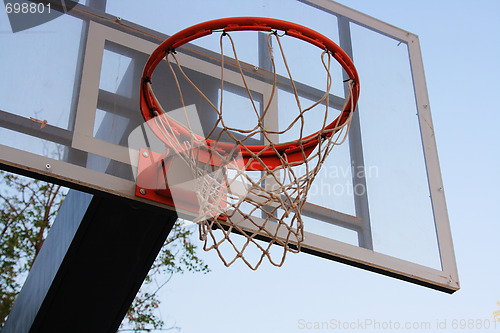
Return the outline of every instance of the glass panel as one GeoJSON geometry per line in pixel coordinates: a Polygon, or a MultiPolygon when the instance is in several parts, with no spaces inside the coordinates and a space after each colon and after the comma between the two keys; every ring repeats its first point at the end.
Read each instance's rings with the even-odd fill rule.
{"type": "MultiPolygon", "coordinates": [[[[73,93],[82,25],[82,21],[66,14],[56,19],[30,29],[16,33],[0,33],[0,42],[3,50],[0,57],[0,109],[13,114],[46,122],[47,124],[65,129],[72,128],[72,122],[70,118],[73,100],[73,93]]],[[[8,19],[0,19],[0,30],[6,32],[11,30],[8,19]]]]}
{"type": "MultiPolygon", "coordinates": [[[[123,94],[123,89],[119,89],[122,83],[128,70],[132,64],[132,59],[124,54],[120,54],[109,50],[105,48],[103,55],[101,75],[100,78],[100,89],[113,93],[119,93],[123,94]]],[[[111,43],[107,42],[105,46],[109,46],[111,43]]]]}
{"type": "Polygon", "coordinates": [[[129,120],[125,117],[98,109],[96,111],[96,117],[94,127],[94,137],[102,140],[116,144],[121,144],[125,146],[128,144],[123,141],[124,136],[128,138],[129,132],[127,129],[129,122],[129,120]]]}
{"type": "Polygon", "coordinates": [[[377,170],[367,180],[368,199],[375,251],[436,268],[441,269],[434,221],[417,112],[407,45],[351,23],[354,60],[359,73],[362,89],[359,102],[359,109],[364,159],[367,168],[377,170]]]}
{"type": "MultiPolygon", "coordinates": [[[[158,0],[149,1],[147,6],[156,10],[144,10],[144,3],[132,0],[107,0],[106,12],[168,35],[172,35],[180,30],[201,22],[225,17],[252,16],[270,17],[285,20],[303,25],[321,33],[335,42],[339,41],[337,24],[335,16],[308,5],[295,0],[287,0],[273,1],[261,0],[240,2],[237,6],[227,0],[205,1],[200,0],[175,2],[175,19],[164,19],[172,9],[172,4],[164,1],[158,0]]],[[[284,47],[294,80],[319,89],[325,89],[324,70],[320,58],[321,51],[317,47],[309,46],[304,42],[284,37],[284,47]],[[319,73],[321,78],[319,82],[312,74],[319,73]],[[306,69],[303,64],[308,64],[306,69]]],[[[247,32],[236,32],[231,34],[236,45],[238,58],[242,61],[255,65],[262,65],[259,61],[259,38],[257,33],[247,32]]],[[[220,53],[219,38],[220,34],[215,34],[193,41],[194,44],[216,52],[220,53]]],[[[334,81],[332,92],[339,96],[343,96],[342,76],[341,67],[335,63],[331,65],[334,81]]],[[[233,57],[230,44],[225,37],[224,42],[224,54],[233,57]]],[[[274,39],[272,45],[276,56],[280,55],[278,45],[274,39]]],[[[285,66],[278,66],[278,74],[287,75],[285,66]]],[[[261,46],[267,48],[265,41],[261,46]]]]}
{"type": "MultiPolygon", "coordinates": [[[[335,146],[324,162],[309,191],[308,198],[308,202],[351,215],[355,215],[351,165],[350,160],[349,146],[347,141],[342,144],[335,146]]],[[[313,133],[319,130],[323,123],[328,124],[332,122],[339,114],[338,110],[329,107],[325,122],[326,106],[320,105],[303,114],[304,118],[303,137],[313,133]]],[[[293,94],[279,89],[278,97],[279,103],[279,129],[282,131],[288,128],[299,114],[296,100],[293,94]]],[[[286,132],[280,135],[280,142],[287,142],[297,140],[300,136],[301,125],[299,120],[286,132]]],[[[302,109],[314,103],[313,101],[303,98],[299,98],[302,109]]],[[[295,169],[298,174],[305,174],[305,166],[301,165],[295,169]]]]}
{"type": "MultiPolygon", "coordinates": [[[[253,103],[251,102],[247,92],[245,89],[232,85],[225,84],[223,96],[222,95],[223,100],[222,115],[225,127],[248,131],[251,131],[258,127],[258,120],[262,113],[262,95],[251,91],[253,103]]],[[[259,132],[249,137],[262,143],[262,134],[259,132]]],[[[216,106],[219,107],[221,95],[219,89],[217,102],[216,106]]],[[[238,137],[249,135],[239,132],[233,134],[238,137]]],[[[222,129],[222,123],[217,126],[222,129]]],[[[234,142],[234,140],[226,140],[229,142],[234,142]]]]}
{"type": "Polygon", "coordinates": [[[0,127],[0,144],[18,149],[24,151],[51,158],[57,160],[67,160],[67,155],[68,147],[64,145],[30,135],[14,131],[0,127]]]}
{"type": "Polygon", "coordinates": [[[326,159],[314,181],[309,192],[307,202],[331,209],[346,214],[355,216],[354,197],[352,179],[352,169],[350,163],[349,145],[347,143],[335,147],[326,159]]]}
{"type": "Polygon", "coordinates": [[[332,223],[315,219],[302,215],[304,226],[304,230],[309,233],[311,233],[353,245],[358,246],[358,232],[353,230],[338,226],[332,223]]]}

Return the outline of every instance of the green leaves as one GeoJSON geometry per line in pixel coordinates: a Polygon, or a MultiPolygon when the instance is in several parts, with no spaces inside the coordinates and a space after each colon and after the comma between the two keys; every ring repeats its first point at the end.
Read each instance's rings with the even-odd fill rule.
{"type": "MultiPolygon", "coordinates": [[[[2,327],[26,276],[40,250],[67,192],[65,188],[52,184],[0,171],[0,328],[2,327]]],[[[189,272],[209,273],[209,268],[197,255],[197,246],[191,243],[192,232],[182,221],[178,220],[151,268],[139,292],[133,302],[122,324],[122,331],[149,332],[153,330],[178,329],[177,327],[165,327],[165,323],[159,318],[159,310],[160,300],[158,294],[162,287],[168,283],[174,274],[189,272]]]]}
{"type": "Polygon", "coordinates": [[[2,327],[26,276],[40,249],[61,204],[64,198],[66,190],[57,185],[47,183],[0,171],[0,300],[0,327],[2,327]]]}

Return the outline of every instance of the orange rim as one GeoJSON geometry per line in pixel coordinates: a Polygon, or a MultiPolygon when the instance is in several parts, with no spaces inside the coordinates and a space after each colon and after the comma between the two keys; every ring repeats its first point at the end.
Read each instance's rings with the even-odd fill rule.
{"type": "MultiPolygon", "coordinates": [[[[352,93],[344,108],[343,112],[324,129],[328,130],[336,127],[341,128],[349,118],[351,110],[355,110],[359,96],[360,87],[357,71],[351,59],[338,45],[323,35],[309,28],[293,23],[277,19],[258,17],[236,17],[212,20],[189,27],[173,35],[163,42],[151,55],[146,63],[141,81],[140,96],[141,113],[147,122],[155,117],[154,111],[161,109],[153,95],[152,91],[146,88],[147,83],[152,81],[152,75],[158,64],[165,58],[167,54],[179,47],[194,40],[211,34],[215,31],[271,31],[275,30],[282,31],[287,35],[307,42],[329,52],[342,67],[353,82],[353,88],[352,93]]],[[[282,164],[281,157],[286,153],[288,162],[304,160],[310,152],[312,152],[319,142],[320,137],[317,132],[295,141],[272,145],[240,145],[241,154],[246,160],[258,156],[255,162],[247,166],[247,170],[264,170],[257,160],[261,160],[268,168],[273,169],[282,164]]],[[[220,149],[230,151],[234,149],[234,144],[219,142],[210,139],[199,137],[207,142],[208,147],[216,147],[220,149]]],[[[171,126],[175,128],[181,136],[189,137],[193,134],[175,121],[169,121],[171,126]]],[[[162,135],[157,128],[150,126],[156,136],[162,139],[162,135]]],[[[337,132],[331,131],[324,134],[321,138],[328,138],[337,132]]]]}

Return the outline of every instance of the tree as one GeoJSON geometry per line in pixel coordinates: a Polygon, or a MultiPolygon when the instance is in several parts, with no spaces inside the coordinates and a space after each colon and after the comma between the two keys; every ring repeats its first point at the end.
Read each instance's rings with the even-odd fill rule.
{"type": "MultiPolygon", "coordinates": [[[[28,273],[40,250],[68,190],[61,186],[0,171],[0,295],[1,299],[0,308],[0,327],[2,327],[28,273]]],[[[165,324],[158,315],[158,307],[160,303],[158,292],[171,278],[175,274],[188,272],[209,272],[208,266],[196,255],[196,246],[191,243],[190,237],[193,232],[179,219],[174,226],[148,274],[141,288],[127,314],[119,330],[142,332],[140,331],[165,330],[176,328],[175,326],[165,328],[165,324]]]]}
{"type": "Polygon", "coordinates": [[[0,193],[0,246],[1,250],[0,257],[0,294],[1,298],[0,313],[0,322],[2,326],[14,302],[16,295],[20,292],[21,285],[40,250],[46,237],[56,213],[59,208],[64,197],[64,190],[59,186],[29,179],[0,171],[0,185],[2,189],[0,193]]]}

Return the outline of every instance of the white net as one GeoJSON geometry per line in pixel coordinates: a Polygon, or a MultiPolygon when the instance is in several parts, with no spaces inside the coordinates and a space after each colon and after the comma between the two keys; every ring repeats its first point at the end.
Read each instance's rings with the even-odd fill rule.
{"type": "MultiPolygon", "coordinates": [[[[221,90],[220,103],[211,102],[186,74],[174,53],[167,54],[166,59],[175,80],[183,107],[185,107],[179,79],[186,80],[211,106],[217,114],[217,121],[208,135],[201,135],[191,128],[187,112],[183,124],[173,119],[162,109],[156,111],[155,123],[170,153],[183,160],[189,167],[196,182],[196,191],[200,209],[194,221],[199,224],[200,239],[204,242],[204,250],[215,250],[226,266],[233,264],[236,260],[241,259],[254,270],[267,258],[272,265],[281,266],[288,252],[299,252],[304,236],[304,228],[301,216],[301,211],[312,183],[330,151],[337,145],[345,141],[350,124],[354,106],[344,105],[340,115],[331,123],[330,91],[332,84],[330,69],[332,55],[327,51],[321,52],[321,59],[326,75],[326,87],[324,95],[307,107],[302,107],[278,34],[273,32],[267,37],[274,78],[270,99],[260,113],[256,107],[238,59],[232,38],[228,33],[223,32],[221,36],[221,90]],[[257,117],[257,124],[251,129],[242,129],[226,126],[222,112],[224,84],[224,59],[222,41],[226,37],[230,40],[235,60],[250,101],[257,117]],[[274,37],[279,46],[282,61],[287,71],[296,101],[296,117],[282,130],[266,128],[264,119],[276,94],[276,66],[270,39],[274,37]],[[318,132],[305,136],[306,112],[322,112],[323,121],[315,125],[318,132]],[[297,140],[283,149],[277,138],[293,130],[297,140]],[[249,146],[250,138],[260,135],[264,140],[265,144],[257,148],[249,146]]],[[[344,101],[350,101],[354,83],[347,80],[349,94],[344,101]]],[[[146,86],[152,93],[152,86],[149,82],[146,86]]]]}

